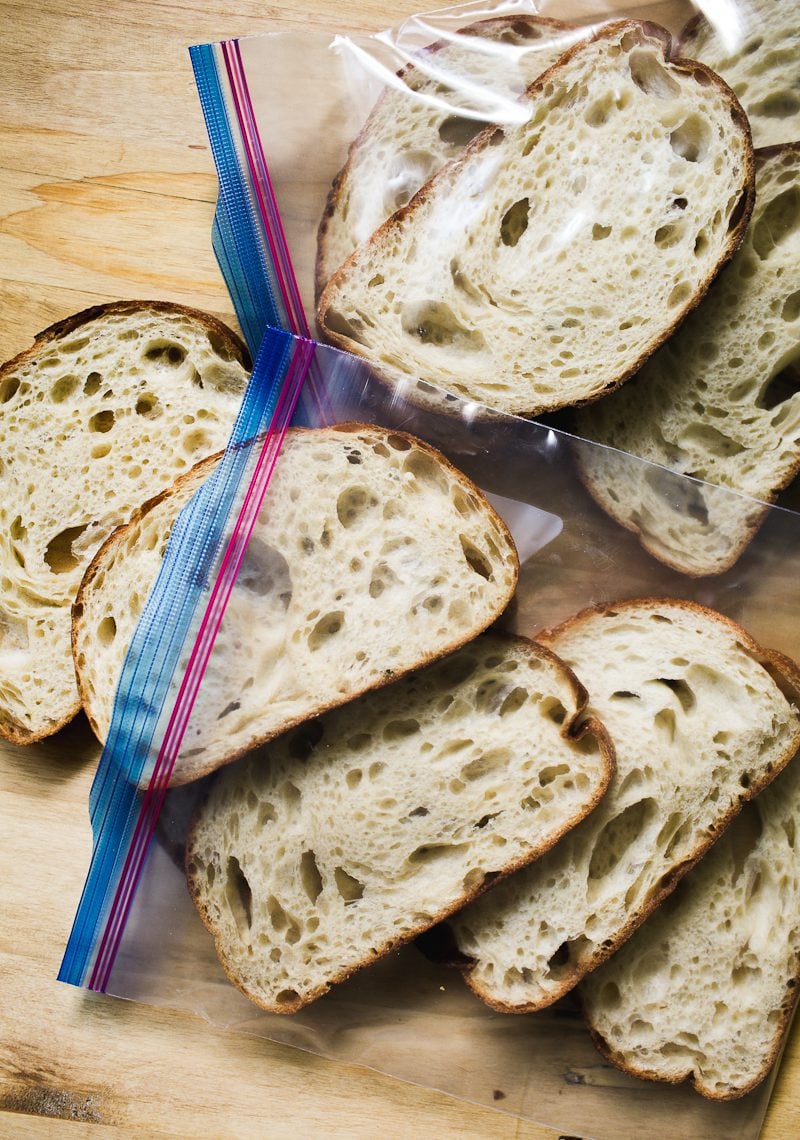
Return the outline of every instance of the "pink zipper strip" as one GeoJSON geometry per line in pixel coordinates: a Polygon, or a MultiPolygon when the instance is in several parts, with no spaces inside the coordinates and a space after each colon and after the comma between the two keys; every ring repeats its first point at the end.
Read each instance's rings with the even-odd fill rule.
{"type": "Polygon", "coordinates": [[[308,340],[299,340],[278,399],[271,426],[267,432],[208,601],[143,801],[133,837],[104,930],[89,982],[89,989],[104,991],[107,986],[166,791],[222,619],[289,425],[313,359],[315,344],[308,340]]]}

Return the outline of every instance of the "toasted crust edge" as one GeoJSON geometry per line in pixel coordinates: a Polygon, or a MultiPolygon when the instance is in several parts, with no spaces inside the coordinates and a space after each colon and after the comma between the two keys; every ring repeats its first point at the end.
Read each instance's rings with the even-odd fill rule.
{"type": "MultiPolygon", "coordinates": [[[[742,789],[738,803],[706,829],[706,834],[691,854],[664,875],[653,892],[621,928],[614,939],[601,947],[584,961],[578,961],[554,991],[539,1001],[511,1005],[486,992],[473,976],[474,960],[454,961],[453,965],[460,969],[469,988],[489,1007],[504,1013],[533,1013],[548,1007],[574,989],[584,976],[592,972],[620,948],[674,889],[687,872],[694,866],[736,817],[744,803],[752,799],[770,783],[800,750],[800,723],[795,731],[795,741],[762,777],[742,789]]],[[[732,619],[721,613],[691,600],[652,596],[627,599],[611,603],[598,603],[585,608],[556,626],[536,633],[536,640],[548,648],[562,634],[589,619],[608,612],[630,610],[641,613],[642,607],[654,608],[667,606],[711,618],[726,626],[734,633],[746,652],[762,665],[790,702],[800,709],[800,666],[784,654],[763,647],[732,619]]]]}
{"type": "MultiPolygon", "coordinates": [[[[590,44],[630,30],[648,38],[661,41],[665,63],[695,77],[702,76],[701,85],[716,86],[727,99],[733,120],[741,131],[745,142],[741,193],[731,216],[736,220],[728,232],[728,238],[714,267],[672,319],[629,366],[623,373],[599,389],[570,403],[568,407],[584,407],[621,388],[669,338],[702,300],[715,277],[730,260],[741,244],[755,203],[755,161],[749,120],[734,92],[721,77],[699,61],[672,55],[673,36],[661,25],[645,20],[618,20],[602,25],[597,31],[576,43],[529,85],[523,98],[530,98],[552,78],[553,74],[569,66],[575,54],[590,44]]],[[[360,345],[327,327],[326,317],[331,305],[331,297],[359,252],[372,246],[378,238],[402,226],[450,170],[488,147],[498,128],[490,124],[472,140],[462,153],[435,173],[412,198],[381,225],[369,239],[332,274],[317,301],[316,322],[321,338],[341,350],[365,359],[378,377],[390,387],[394,387],[391,371],[373,361],[360,345]]],[[[510,409],[506,414],[530,417],[558,410],[550,405],[535,405],[510,409]]]]}
{"type": "MultiPolygon", "coordinates": [[[[656,544],[645,535],[639,527],[596,490],[597,482],[588,475],[579,457],[575,464],[579,479],[588,492],[605,513],[626,530],[636,536],[642,548],[660,563],[691,578],[714,577],[722,574],[733,567],[753,540],[763,525],[778,497],[800,474],[800,448],[798,448],[796,461],[781,480],[766,492],[763,498],[755,499],[732,487],[695,479],[658,464],[677,478],[691,478],[693,482],[721,488],[733,495],[744,496],[754,503],[754,513],[744,529],[740,540],[732,549],[729,556],[712,569],[704,570],[689,569],[675,558],[656,552],[656,544]]],[[[755,175],[760,163],[787,153],[796,152],[800,160],[800,140],[753,149],[755,175]]],[[[576,435],[579,441],[605,447],[613,451],[619,450],[610,445],[600,444],[576,435]]]]}
{"type": "MultiPolygon", "coordinates": [[[[316,254],[314,268],[314,299],[317,306],[328,280],[334,275],[324,273],[327,251],[327,233],[330,222],[337,210],[343,186],[348,179],[357,154],[365,141],[369,138],[371,124],[387,95],[385,91],[375,103],[360,131],[349,145],[345,162],[335,176],[330,187],[317,231],[316,254]]],[[[513,15],[493,17],[478,21],[457,29],[456,35],[483,38],[492,37],[495,31],[519,26],[548,28],[555,32],[573,31],[578,26],[557,19],[524,13],[513,15]]],[[[420,55],[424,57],[447,48],[451,42],[446,40],[439,40],[422,49],[420,55]]],[[[416,67],[412,61],[397,72],[397,77],[403,78],[416,67]]]]}
{"type": "MultiPolygon", "coordinates": [[[[216,317],[199,309],[172,302],[144,300],[120,300],[95,305],[60,319],[34,335],[32,343],[9,360],[0,364],[0,381],[20,367],[35,360],[37,356],[57,341],[75,332],[96,319],[115,313],[132,313],[149,311],[157,313],[178,313],[189,317],[216,334],[228,348],[232,356],[247,370],[251,367],[249,352],[241,337],[216,317]]],[[[81,711],[82,702],[79,692],[68,713],[47,728],[31,732],[3,710],[0,710],[0,738],[19,746],[33,744],[52,736],[68,725],[81,711]]]]}
{"type": "Polygon", "coordinates": [[[214,939],[217,954],[225,974],[235,987],[258,1007],[270,1012],[290,1015],[307,1006],[362,969],[413,941],[501,881],[541,857],[572,827],[589,814],[605,794],[616,770],[615,749],[606,728],[597,718],[584,716],[588,694],[572,669],[547,647],[529,638],[503,631],[495,634],[538,656],[544,656],[557,666],[569,682],[576,704],[576,711],[560,728],[561,737],[578,741],[589,735],[595,737],[604,763],[602,780],[589,805],[581,812],[563,823],[557,834],[527,855],[515,860],[501,871],[485,876],[481,884],[452,903],[444,907],[426,923],[422,923],[388,942],[375,953],[366,956],[358,963],[343,969],[293,1003],[277,1006],[256,997],[242,984],[224,951],[220,946],[207,910],[195,889],[196,877],[190,871],[191,856],[190,852],[201,814],[208,799],[208,792],[197,808],[190,824],[186,845],[185,869],[189,893],[204,925],[214,939]]]}
{"type": "MultiPolygon", "coordinates": [[[[342,699],[319,705],[266,734],[252,737],[246,744],[230,752],[219,762],[200,765],[189,774],[178,772],[170,778],[169,787],[176,787],[189,783],[231,763],[246,753],[303,722],[366,693],[383,687],[395,680],[460,648],[475,638],[502,615],[514,595],[519,575],[519,558],[513,538],[506,524],[478,486],[433,446],[407,432],[372,424],[347,422],[323,428],[289,428],[288,435],[304,434],[310,431],[320,434],[345,432],[356,434],[364,432],[402,438],[437,461],[449,476],[481,499],[488,519],[492,521],[504,538],[513,555],[512,582],[484,624],[438,651],[430,653],[412,665],[385,673],[371,684],[342,699]]],[[[72,609],[71,640],[80,700],[92,730],[102,743],[102,737],[91,709],[87,686],[77,665],[77,640],[87,595],[110,550],[121,544],[152,510],[187,482],[196,479],[208,467],[208,475],[221,457],[221,451],[201,461],[183,475],[170,487],[156,495],[136,511],[128,523],[116,529],[101,546],[87,568],[72,609]]]]}

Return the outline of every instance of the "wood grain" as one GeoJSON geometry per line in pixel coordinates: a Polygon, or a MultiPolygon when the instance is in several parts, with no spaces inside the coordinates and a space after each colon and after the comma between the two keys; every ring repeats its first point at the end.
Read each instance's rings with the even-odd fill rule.
{"type": "MultiPolygon", "coordinates": [[[[154,297],[194,304],[235,323],[231,305],[209,244],[216,180],[186,48],[192,43],[292,29],[374,31],[415,12],[420,0],[314,0],[302,6],[253,0],[222,0],[214,6],[188,0],[49,0],[1,0],[0,16],[0,360],[16,355],[46,325],[92,303],[117,298],[154,297]]],[[[91,850],[86,802],[99,749],[81,719],[56,737],[30,749],[0,747],[0,1137],[91,1137],[189,1135],[232,1137],[400,1137],[420,1135],[543,1140],[555,1131],[358,1068],[211,1026],[191,1014],[79,993],[54,981],[91,850]]],[[[800,1029],[795,1029],[780,1072],[763,1136],[775,1140],[797,1136],[800,1115],[800,1029]]]]}

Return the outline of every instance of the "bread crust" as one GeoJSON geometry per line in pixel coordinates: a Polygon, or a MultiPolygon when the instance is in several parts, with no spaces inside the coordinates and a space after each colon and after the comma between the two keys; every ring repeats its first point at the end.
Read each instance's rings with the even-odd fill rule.
{"type": "MultiPolygon", "coordinates": [[[[95,579],[116,547],[123,544],[152,510],[191,481],[207,479],[221,457],[221,452],[203,460],[181,476],[171,487],[154,496],[139,508],[127,523],[115,530],[99,549],[87,568],[72,609],[71,632],[73,657],[80,700],[92,730],[102,743],[103,735],[93,714],[90,688],[78,665],[78,645],[87,595],[91,592],[95,579]]],[[[176,787],[189,783],[233,762],[249,752],[302,723],[361,695],[384,687],[398,678],[418,669],[463,646],[480,633],[480,628],[459,636],[438,652],[430,651],[412,665],[386,670],[371,683],[341,699],[330,700],[283,722],[279,727],[254,737],[241,747],[233,749],[220,758],[198,765],[187,772],[177,771],[170,780],[170,786],[176,787]]],[[[319,436],[342,433],[379,435],[402,439],[435,460],[449,477],[477,496],[484,505],[486,516],[499,531],[515,557],[514,582],[506,592],[505,601],[488,621],[498,619],[513,596],[519,572],[519,561],[512,535],[504,521],[472,480],[457,468],[435,448],[416,437],[400,430],[355,422],[348,422],[323,428],[288,428],[288,437],[313,432],[319,436]]]]}
{"type": "MultiPolygon", "coordinates": [[[[800,448],[798,448],[793,463],[786,466],[781,478],[768,488],[763,488],[757,498],[752,498],[753,508],[741,530],[739,541],[732,545],[728,556],[705,568],[697,568],[687,565],[660,548],[656,550],[656,545],[626,512],[599,489],[600,481],[591,477],[589,466],[579,460],[575,465],[579,479],[589,493],[609,516],[625,529],[636,535],[642,548],[663,564],[691,578],[710,577],[721,575],[733,567],[765,522],[771,506],[775,504],[781,492],[791,484],[800,472],[800,448]]],[[[796,155],[800,161],[800,141],[761,147],[754,150],[754,168],[756,175],[762,164],[782,155],[796,155]]],[[[701,480],[713,487],[719,487],[734,494],[738,489],[727,484],[701,480]]],[[[684,475],[676,471],[674,476],[695,480],[692,476],[684,475]]],[[[578,449],[586,444],[577,444],[578,449]]]]}
{"type": "MultiPolygon", "coordinates": [[[[31,344],[13,357],[0,365],[0,383],[22,366],[33,362],[52,345],[77,332],[91,322],[115,315],[134,315],[138,313],[177,314],[185,316],[197,325],[204,326],[228,355],[246,369],[250,369],[250,358],[246,345],[239,335],[214,316],[195,308],[174,302],[135,299],[112,301],[92,306],[58,320],[36,334],[31,344]]],[[[67,726],[81,710],[82,703],[78,692],[75,700],[62,716],[41,729],[32,731],[11,716],[6,710],[0,709],[0,737],[16,745],[26,746],[47,738],[67,726]]]]}
{"type": "Polygon", "coordinates": [[[587,737],[596,739],[604,764],[603,779],[586,810],[576,818],[564,820],[558,832],[525,856],[516,859],[499,872],[486,875],[481,883],[450,904],[441,908],[430,920],[410,928],[358,962],[342,968],[313,990],[306,992],[294,1002],[277,1005],[264,1001],[248,990],[236,973],[235,967],[220,941],[202,896],[198,879],[192,868],[191,851],[200,819],[208,802],[210,787],[196,808],[190,823],[186,845],[185,868],[189,892],[203,924],[214,939],[216,951],[226,976],[238,990],[258,1007],[267,1011],[291,1015],[327,993],[331,987],[344,981],[360,970],[408,944],[510,875],[531,863],[553,847],[558,840],[597,805],[605,794],[615,771],[615,753],[612,741],[604,725],[595,717],[584,713],[589,699],[586,690],[571,668],[549,649],[522,636],[496,630],[493,635],[550,660],[568,682],[576,704],[575,711],[559,729],[563,739],[579,741],[587,737]]]}
{"type": "MultiPolygon", "coordinates": [[[[388,94],[384,92],[379,98],[358,134],[349,145],[345,162],[332,181],[318,228],[315,267],[315,301],[319,302],[323,290],[331,275],[325,272],[328,248],[327,235],[331,220],[338,212],[343,186],[349,177],[356,158],[364,144],[370,139],[373,122],[388,94]]],[[[576,26],[556,19],[534,15],[519,14],[489,18],[475,22],[457,30],[456,36],[494,39],[496,34],[506,31],[513,32],[525,38],[533,28],[550,31],[554,34],[574,31],[576,26]]],[[[426,58],[451,46],[449,40],[439,40],[426,47],[420,54],[426,58]]],[[[398,78],[403,80],[416,69],[413,61],[395,73],[398,78]]]]}
{"type": "MultiPolygon", "coordinates": [[[[665,62],[675,69],[695,78],[700,85],[716,87],[728,104],[730,114],[744,141],[742,188],[719,259],[687,300],[679,306],[671,322],[654,335],[639,355],[612,379],[586,396],[570,401],[569,407],[586,406],[619,389],[673,334],[704,297],[717,274],[731,259],[741,244],[755,203],[755,169],[752,139],[749,121],[736,95],[720,76],[698,61],[672,55],[673,38],[664,27],[648,21],[620,20],[605,24],[567,50],[560,59],[531,83],[522,98],[531,99],[557,74],[568,69],[574,57],[592,43],[615,36],[630,33],[661,42],[665,62]]],[[[370,238],[343,263],[327,282],[318,301],[316,316],[318,330],[322,338],[340,349],[366,357],[376,377],[391,388],[393,384],[391,377],[361,346],[327,325],[327,317],[336,291],[362,252],[373,248],[384,238],[412,223],[415,213],[449,176],[449,172],[468,163],[491,146],[498,128],[490,124],[470,142],[462,153],[435,173],[410,200],[381,225],[370,238]]],[[[536,406],[518,410],[520,415],[533,416],[552,409],[536,406]]],[[[419,399],[420,393],[411,385],[406,398],[413,402],[419,399]]]]}
{"type": "Polygon", "coordinates": [[[250,355],[244,342],[240,336],[213,315],[180,303],[151,300],[120,300],[95,305],[60,319],[36,334],[31,345],[0,366],[0,380],[22,364],[34,359],[49,345],[77,331],[92,321],[116,314],[126,315],[146,311],[167,314],[182,314],[203,325],[219,337],[221,342],[227,346],[233,359],[247,369],[251,367],[250,355]]]}
{"type": "MultiPolygon", "coordinates": [[[[708,1100],[722,1102],[739,1099],[751,1092],[763,1081],[777,1061],[782,1051],[784,1040],[800,997],[800,988],[795,981],[794,995],[786,998],[775,1025],[774,1042],[770,1052],[765,1058],[757,1074],[750,1080],[739,1087],[726,1091],[711,1088],[689,1066],[681,1073],[669,1077],[643,1065],[639,1066],[610,1045],[588,1018],[583,1010],[584,1023],[597,1050],[618,1069],[633,1077],[677,1086],[690,1082],[693,1090],[708,1100]]],[[[579,989],[578,1002],[582,1009],[579,989]]],[[[800,980],[800,973],[795,977],[800,980]]]]}
{"type": "MultiPolygon", "coordinates": [[[[468,986],[489,1007],[503,1013],[533,1013],[549,1006],[573,989],[580,980],[610,958],[631,936],[674,889],[687,872],[697,863],[738,814],[743,804],[758,795],[783,769],[796,754],[800,736],[799,728],[795,740],[787,746],[781,755],[755,779],[742,787],[738,802],[711,823],[695,848],[665,874],[614,934],[594,951],[588,960],[574,962],[571,969],[539,1000],[513,1005],[497,997],[474,976],[476,960],[465,955],[453,958],[450,964],[461,971],[468,986]]],[[[674,609],[712,619],[730,630],[744,650],[763,667],[795,708],[800,710],[800,667],[787,656],[761,646],[732,619],[694,601],[664,597],[635,597],[612,603],[599,603],[589,606],[552,628],[539,631],[534,638],[546,647],[557,645],[559,638],[597,615],[629,612],[641,614],[643,609],[674,609]]]]}

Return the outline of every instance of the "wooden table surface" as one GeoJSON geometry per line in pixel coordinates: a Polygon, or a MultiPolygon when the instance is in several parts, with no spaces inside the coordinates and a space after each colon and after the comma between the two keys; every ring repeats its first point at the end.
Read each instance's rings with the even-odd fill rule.
{"type": "MultiPolygon", "coordinates": [[[[159,0],[0,0],[0,360],[13,356],[49,323],[91,304],[115,298],[156,297],[197,305],[233,323],[233,312],[209,243],[216,181],[186,47],[196,43],[293,27],[373,31],[415,11],[420,0],[313,0],[300,7],[262,0],[159,0]]],[[[139,1135],[358,1137],[378,1136],[554,1137],[553,1131],[370,1072],[213,1027],[197,1017],[80,992],[55,980],[91,849],[87,799],[98,750],[81,720],[38,747],[0,746],[0,1129],[2,1137],[139,1135]]],[[[800,1025],[795,1028],[777,1083],[763,1135],[768,1140],[800,1134],[800,1025]]]]}

